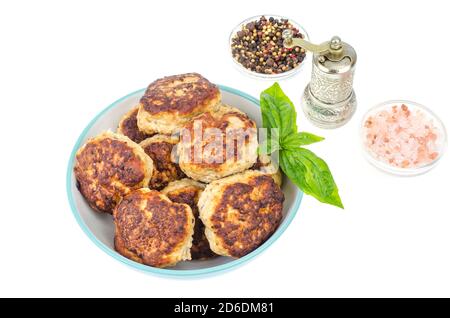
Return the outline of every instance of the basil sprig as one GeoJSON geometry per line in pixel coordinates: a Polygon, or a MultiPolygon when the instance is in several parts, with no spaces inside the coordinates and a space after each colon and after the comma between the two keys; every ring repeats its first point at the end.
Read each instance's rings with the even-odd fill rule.
{"type": "Polygon", "coordinates": [[[260,102],[262,115],[263,127],[268,129],[268,135],[266,140],[262,142],[259,148],[259,152],[270,154],[275,151],[279,151],[280,163],[281,168],[291,181],[305,193],[314,197],[321,202],[343,208],[336,184],[326,162],[307,149],[302,147],[303,146],[322,141],[324,138],[305,132],[298,132],[296,121],[296,111],[294,106],[290,99],[285,95],[278,83],[276,83],[262,92],[260,98],[260,102]]]}

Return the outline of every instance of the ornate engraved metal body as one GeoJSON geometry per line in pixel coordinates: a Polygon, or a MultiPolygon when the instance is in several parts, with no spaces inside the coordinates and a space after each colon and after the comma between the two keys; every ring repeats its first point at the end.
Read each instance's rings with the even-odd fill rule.
{"type": "Polygon", "coordinates": [[[307,117],[316,125],[322,128],[335,128],[343,125],[350,120],[356,109],[357,102],[355,94],[353,90],[353,81],[356,59],[356,53],[352,47],[335,37],[328,43],[338,49],[339,53],[326,52],[315,53],[313,59],[313,65],[311,81],[304,91],[302,107],[307,117]]]}
{"type": "Polygon", "coordinates": [[[315,98],[310,89],[310,85],[308,85],[304,92],[302,105],[304,113],[311,122],[317,126],[323,128],[336,128],[341,126],[348,122],[355,112],[357,104],[356,97],[353,89],[349,98],[340,103],[330,104],[324,103],[316,98],[315,98]]]}
{"type": "Polygon", "coordinates": [[[315,67],[313,67],[312,76],[310,86],[311,93],[322,101],[326,103],[334,103],[345,100],[351,95],[353,87],[353,78],[354,70],[344,74],[325,74],[315,67]]]}

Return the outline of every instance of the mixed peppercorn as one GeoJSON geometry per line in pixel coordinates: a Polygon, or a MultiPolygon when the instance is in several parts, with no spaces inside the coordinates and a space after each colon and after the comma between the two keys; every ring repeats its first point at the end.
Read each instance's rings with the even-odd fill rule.
{"type": "Polygon", "coordinates": [[[244,67],[254,72],[265,74],[278,74],[283,73],[295,68],[301,64],[305,57],[306,53],[304,49],[299,47],[290,48],[290,49],[284,47],[282,34],[284,30],[291,29],[295,38],[301,38],[305,37],[287,19],[277,19],[273,17],[267,18],[263,16],[258,20],[252,21],[242,26],[240,30],[233,35],[231,42],[231,47],[233,58],[244,67]]]}

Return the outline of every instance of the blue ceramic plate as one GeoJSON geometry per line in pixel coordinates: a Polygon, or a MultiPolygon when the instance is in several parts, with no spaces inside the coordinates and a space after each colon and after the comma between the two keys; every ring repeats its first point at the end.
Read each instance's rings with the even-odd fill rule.
{"type": "MultiPolygon", "coordinates": [[[[302,198],[302,192],[286,178],[284,178],[282,189],[285,195],[285,199],[282,223],[273,235],[262,245],[257,249],[244,257],[237,259],[222,257],[204,261],[188,261],[179,263],[176,267],[165,269],[155,268],[137,263],[122,256],[115,251],[113,242],[114,232],[113,220],[111,215],[95,213],[88,205],[77,189],[73,170],[76,151],[90,138],[108,129],[115,131],[122,116],[130,109],[137,104],[145,90],[141,89],[118,100],[99,113],[85,128],[76,142],[72,151],[68,165],[67,174],[67,192],[69,203],[76,220],[85,233],[95,244],[112,257],[134,268],[147,272],[163,276],[176,277],[183,277],[204,276],[224,272],[247,262],[258,255],[270,246],[273,242],[279,238],[289,225],[297,212],[302,198]]],[[[245,93],[225,86],[219,86],[222,94],[222,99],[224,103],[240,109],[246,113],[261,127],[261,119],[259,101],[245,93]]]]}

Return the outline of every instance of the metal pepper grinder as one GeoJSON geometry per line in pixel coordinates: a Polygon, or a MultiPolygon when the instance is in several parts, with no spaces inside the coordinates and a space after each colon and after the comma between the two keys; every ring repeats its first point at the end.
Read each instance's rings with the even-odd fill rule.
{"type": "Polygon", "coordinates": [[[284,44],[285,48],[290,48],[298,46],[307,50],[313,52],[313,64],[311,81],[304,90],[302,107],[305,114],[310,121],[317,126],[323,128],[336,128],[341,126],[348,122],[354,113],[357,105],[356,97],[353,87],[353,80],[357,56],[353,47],[346,43],[336,36],[329,41],[318,45],[313,44],[300,38],[293,38],[292,30],[287,29],[283,32],[284,44]]]}

